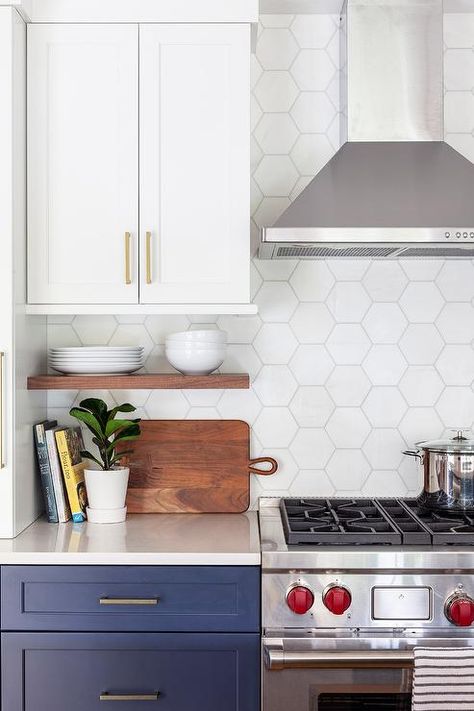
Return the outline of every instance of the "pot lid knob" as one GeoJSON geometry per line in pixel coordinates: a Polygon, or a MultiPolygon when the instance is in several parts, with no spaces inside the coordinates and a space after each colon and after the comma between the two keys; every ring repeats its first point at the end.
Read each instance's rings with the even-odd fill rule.
{"type": "Polygon", "coordinates": [[[463,429],[459,429],[453,428],[455,429],[451,429],[451,431],[456,433],[454,437],[452,439],[455,441],[466,441],[469,437],[465,437],[463,433],[465,432],[469,432],[469,430],[463,429]]]}

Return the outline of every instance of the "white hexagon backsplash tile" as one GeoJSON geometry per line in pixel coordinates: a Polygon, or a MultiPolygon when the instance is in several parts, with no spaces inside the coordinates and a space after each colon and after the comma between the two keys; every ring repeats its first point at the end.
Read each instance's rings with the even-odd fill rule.
{"type": "Polygon", "coordinates": [[[326,343],[327,348],[336,363],[342,365],[360,364],[370,349],[371,343],[364,330],[359,324],[337,324],[332,331],[326,343]]]}
{"type": "Polygon", "coordinates": [[[281,365],[265,365],[260,371],[253,383],[253,389],[256,394],[264,406],[283,406],[288,405],[298,386],[296,381],[288,367],[281,365]]]}
{"type": "Polygon", "coordinates": [[[325,347],[320,345],[303,345],[298,346],[298,347],[289,364],[289,366],[294,376],[300,385],[324,385],[335,364],[325,347]]]}
{"type": "Polygon", "coordinates": [[[398,389],[393,387],[388,387],[377,386],[372,389],[362,406],[364,412],[368,419],[374,427],[397,427],[407,408],[406,402],[398,389]]]}
{"type": "Polygon", "coordinates": [[[375,469],[397,469],[404,456],[402,452],[406,449],[406,444],[401,433],[396,428],[373,428],[363,445],[363,451],[372,468],[375,469]]]}
{"type": "Polygon", "coordinates": [[[347,323],[354,322],[358,323],[362,320],[368,309],[371,303],[370,299],[362,284],[355,282],[337,282],[328,296],[327,302],[328,306],[336,321],[347,323]]]}
{"type": "Polygon", "coordinates": [[[292,33],[286,28],[273,28],[264,28],[258,39],[256,55],[261,65],[264,70],[284,70],[289,69],[298,53],[299,49],[292,33]]]}
{"type": "Polygon", "coordinates": [[[410,365],[415,365],[434,364],[443,347],[443,342],[437,328],[432,324],[410,324],[407,328],[400,340],[399,345],[405,357],[410,365]]]}
{"type": "Polygon", "coordinates": [[[426,365],[414,366],[413,365],[408,367],[399,384],[399,388],[406,400],[409,406],[413,407],[426,406],[433,406],[437,400],[444,388],[444,383],[435,367],[426,365]]]}
{"type": "Polygon", "coordinates": [[[364,361],[362,365],[372,384],[377,385],[396,385],[400,380],[408,365],[398,346],[388,345],[373,345],[364,361]]]}
{"type": "Polygon", "coordinates": [[[413,282],[407,286],[399,301],[400,305],[410,323],[431,323],[437,318],[444,304],[444,300],[439,290],[435,284],[431,282],[413,282]]]}
{"type": "Polygon", "coordinates": [[[291,276],[290,283],[296,295],[300,301],[324,301],[330,292],[335,282],[334,277],[324,262],[308,260],[309,261],[300,261],[291,276]]]}
{"type": "Polygon", "coordinates": [[[324,469],[328,462],[335,448],[333,443],[324,429],[318,429],[300,428],[290,446],[290,450],[299,467],[303,469],[324,469]]]}
{"type": "Polygon", "coordinates": [[[325,91],[335,74],[337,70],[326,51],[318,49],[302,49],[291,66],[291,73],[301,91],[325,91]]]}
{"type": "Polygon", "coordinates": [[[298,302],[294,292],[291,287],[287,282],[275,281],[266,281],[257,293],[254,301],[257,303],[260,317],[264,322],[288,322],[296,309],[298,302]]]}
{"type": "MultiPolygon", "coordinates": [[[[281,463],[276,477],[251,477],[252,506],[260,495],[416,495],[421,487],[421,468],[402,451],[420,441],[447,435],[450,428],[474,427],[474,264],[471,260],[409,259],[395,260],[333,259],[324,261],[254,259],[251,265],[251,292],[260,309],[260,316],[62,316],[48,318],[49,347],[98,343],[145,345],[147,372],[175,372],[165,359],[163,344],[167,334],[192,328],[221,328],[228,333],[228,353],[221,372],[249,372],[253,383],[250,390],[50,392],[48,414],[69,425],[69,406],[87,395],[101,395],[111,403],[128,400],[136,404],[142,417],[242,419],[252,425],[251,456],[274,455],[281,463]]],[[[254,254],[259,240],[259,226],[271,226],[332,156],[340,144],[339,50],[338,15],[262,15],[251,71],[253,136],[251,141],[252,199],[251,237],[254,254]]],[[[474,162],[473,106],[474,68],[474,14],[445,15],[446,141],[474,162]]]]}
{"type": "Polygon", "coordinates": [[[339,23],[339,15],[310,15],[300,15],[296,16],[290,26],[292,32],[301,48],[311,48],[322,49],[326,47],[337,32],[339,23]]]}
{"type": "Polygon", "coordinates": [[[360,366],[354,365],[337,365],[331,373],[326,382],[326,388],[337,406],[360,406],[371,389],[371,384],[364,371],[360,366]]]}
{"type": "Polygon", "coordinates": [[[364,413],[361,409],[353,407],[338,407],[334,412],[328,422],[326,428],[335,446],[339,448],[361,448],[371,429],[371,426],[364,413]]]}
{"type": "Polygon", "coordinates": [[[265,71],[258,81],[254,89],[254,95],[261,109],[266,112],[280,112],[287,113],[292,107],[299,92],[297,85],[289,73],[285,71],[265,71]]]}
{"type": "Polygon", "coordinates": [[[474,349],[469,345],[446,345],[440,355],[436,363],[437,368],[446,385],[471,385],[474,380],[474,349]]]}
{"type": "Polygon", "coordinates": [[[294,103],[290,112],[297,126],[302,133],[325,133],[329,128],[336,115],[337,111],[327,94],[321,91],[317,92],[309,92],[307,91],[300,94],[294,103]]]}
{"type": "Polygon", "coordinates": [[[337,490],[361,490],[364,483],[371,470],[370,466],[362,451],[358,449],[352,450],[336,450],[327,465],[326,469],[333,483],[337,490]]]}
{"type": "Polygon", "coordinates": [[[470,303],[446,303],[441,312],[436,320],[437,327],[443,339],[447,343],[460,344],[473,342],[474,336],[474,305],[470,303]]]}
{"type": "Polygon", "coordinates": [[[300,386],[293,398],[289,406],[294,417],[300,427],[312,427],[310,428],[324,427],[335,408],[335,404],[325,388],[317,386],[300,386]]]}
{"type": "Polygon", "coordinates": [[[289,154],[299,135],[297,127],[289,114],[283,113],[265,113],[253,133],[261,152],[267,155],[278,154],[289,154]]]}
{"type": "Polygon", "coordinates": [[[376,261],[371,264],[364,276],[363,281],[366,290],[374,302],[385,302],[396,301],[399,299],[408,283],[408,279],[397,261],[391,260],[386,261],[376,261]]]}
{"type": "Polygon", "coordinates": [[[285,197],[290,193],[298,178],[298,174],[294,165],[288,156],[268,155],[263,158],[254,172],[254,178],[260,189],[265,197],[285,197]]]}
{"type": "Polygon", "coordinates": [[[319,303],[300,303],[296,309],[291,319],[290,324],[292,330],[300,343],[307,343],[312,344],[325,342],[333,327],[334,321],[326,305],[319,303]]]}
{"type": "Polygon", "coordinates": [[[322,134],[301,134],[294,145],[291,152],[291,157],[301,176],[300,181],[301,188],[298,193],[302,190],[313,176],[321,170],[334,154],[334,149],[326,135],[322,134]],[[306,178],[303,182],[303,177],[306,178]]]}

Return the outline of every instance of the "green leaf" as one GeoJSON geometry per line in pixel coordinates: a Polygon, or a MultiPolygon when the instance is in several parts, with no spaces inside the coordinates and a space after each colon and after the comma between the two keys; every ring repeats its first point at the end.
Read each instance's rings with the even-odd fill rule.
{"type": "Polygon", "coordinates": [[[117,443],[117,442],[122,440],[126,436],[134,436],[138,437],[141,433],[139,425],[133,422],[130,426],[123,430],[118,431],[114,438],[113,443],[117,443]]]}
{"type": "Polygon", "coordinates": [[[84,450],[80,452],[82,458],[88,459],[95,462],[101,469],[104,469],[103,463],[102,463],[96,458],[88,451],[84,450]]]}
{"type": "Polygon", "coordinates": [[[129,412],[133,412],[137,409],[134,406],[129,403],[125,403],[121,405],[114,408],[108,412],[107,417],[108,421],[114,419],[117,413],[120,412],[128,413],[129,412]]]}
{"type": "MultiPolygon", "coordinates": [[[[136,434],[132,435],[126,435],[122,436],[119,438],[120,442],[129,441],[133,441],[137,440],[140,436],[140,434],[136,434]]],[[[115,440],[114,441],[114,447],[118,440],[119,439],[117,439],[115,440]]]]}
{"type": "Polygon", "coordinates": [[[80,408],[74,407],[69,412],[70,416],[74,417],[85,424],[90,430],[94,434],[96,434],[99,438],[103,438],[103,432],[100,423],[94,415],[86,410],[80,408]]]}
{"type": "Polygon", "coordinates": [[[96,417],[99,422],[104,426],[107,421],[107,416],[108,410],[107,405],[102,399],[94,398],[88,398],[80,402],[80,407],[88,410],[96,417]]]}
{"type": "Polygon", "coordinates": [[[108,420],[105,430],[105,434],[108,438],[118,430],[130,428],[133,424],[137,422],[137,420],[108,420]]]}

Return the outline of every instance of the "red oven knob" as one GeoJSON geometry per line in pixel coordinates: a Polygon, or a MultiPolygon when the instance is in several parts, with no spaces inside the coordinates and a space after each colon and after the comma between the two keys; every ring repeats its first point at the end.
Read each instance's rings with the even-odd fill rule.
{"type": "Polygon", "coordinates": [[[450,622],[458,626],[470,626],[474,621],[474,601],[469,597],[460,595],[456,595],[446,602],[445,612],[446,616],[450,622]]]}
{"type": "Polygon", "coordinates": [[[341,615],[351,606],[351,594],[346,588],[334,585],[327,590],[323,595],[323,602],[326,608],[335,615],[341,615]]]}
{"type": "Polygon", "coordinates": [[[314,602],[314,596],[310,589],[303,586],[294,586],[287,594],[286,599],[288,607],[296,614],[302,615],[309,611],[314,602]]]}

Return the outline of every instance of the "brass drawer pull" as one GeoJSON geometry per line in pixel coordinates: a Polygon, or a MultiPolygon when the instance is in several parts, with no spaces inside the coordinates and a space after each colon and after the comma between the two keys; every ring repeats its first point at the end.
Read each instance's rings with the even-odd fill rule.
{"type": "Polygon", "coordinates": [[[146,232],[146,283],[151,285],[152,281],[151,255],[151,250],[152,232],[146,232]]]}
{"type": "Polygon", "coordinates": [[[101,701],[142,701],[157,701],[161,693],[157,692],[152,694],[107,694],[109,693],[100,694],[99,699],[101,701]]]}
{"type": "Polygon", "coordinates": [[[125,281],[126,285],[130,285],[132,283],[131,274],[131,257],[130,253],[131,243],[131,233],[126,231],[125,236],[125,281]]]}
{"type": "Polygon", "coordinates": [[[99,603],[101,605],[135,605],[154,606],[158,604],[160,598],[100,598],[99,603]]]}

